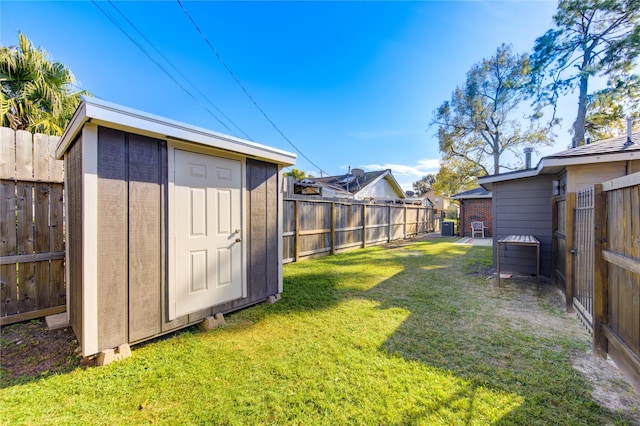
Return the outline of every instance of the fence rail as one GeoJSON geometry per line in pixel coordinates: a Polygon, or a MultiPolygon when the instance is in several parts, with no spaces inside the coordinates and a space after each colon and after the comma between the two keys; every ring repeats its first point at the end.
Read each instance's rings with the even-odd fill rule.
{"type": "Polygon", "coordinates": [[[407,238],[434,230],[436,219],[431,208],[411,205],[371,204],[354,202],[319,200],[310,200],[287,198],[283,204],[283,262],[288,263],[315,256],[335,253],[339,251],[367,246],[407,238]]]}
{"type": "Polygon", "coordinates": [[[60,138],[0,127],[0,324],[5,325],[64,311],[66,300],[64,273],[63,184],[63,162],[55,159],[55,146],[60,138]]]}

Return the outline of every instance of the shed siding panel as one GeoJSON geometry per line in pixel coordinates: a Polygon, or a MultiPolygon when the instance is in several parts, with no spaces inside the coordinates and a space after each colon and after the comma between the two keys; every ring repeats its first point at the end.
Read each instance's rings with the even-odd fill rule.
{"type": "Polygon", "coordinates": [[[128,260],[127,221],[127,150],[124,132],[100,127],[98,131],[98,178],[97,247],[98,253],[97,264],[98,318],[98,351],[113,348],[127,341],[127,300],[128,260]]]}
{"type": "MultiPolygon", "coordinates": [[[[553,175],[544,175],[531,178],[495,183],[493,190],[493,208],[494,242],[501,238],[514,234],[534,235],[541,242],[540,249],[540,267],[542,275],[551,276],[551,245],[552,241],[551,218],[552,208],[551,204],[553,175]]],[[[503,272],[535,273],[536,264],[535,253],[535,248],[508,245],[506,250],[501,250],[501,268],[503,272]]],[[[494,244],[494,267],[496,264],[497,244],[494,244]]]]}
{"type": "Polygon", "coordinates": [[[69,256],[72,261],[68,264],[69,275],[68,279],[69,309],[69,322],[77,336],[83,336],[83,321],[82,312],[83,290],[82,274],[83,256],[83,250],[82,241],[83,237],[82,224],[83,209],[82,204],[82,181],[83,177],[82,168],[82,138],[75,141],[66,154],[67,180],[66,196],[68,209],[66,213],[68,217],[67,241],[69,256]]]}
{"type": "Polygon", "coordinates": [[[129,340],[133,342],[154,336],[160,332],[161,310],[161,232],[161,165],[160,156],[161,144],[158,140],[131,134],[129,140],[128,166],[129,170],[129,334],[129,340]]]}
{"type": "Polygon", "coordinates": [[[267,269],[266,273],[267,281],[266,286],[267,296],[273,295],[278,293],[278,276],[279,260],[280,254],[278,250],[278,199],[279,195],[278,190],[278,167],[274,164],[264,163],[266,170],[266,209],[268,218],[266,224],[266,230],[267,242],[266,246],[267,252],[267,269]]]}
{"type": "Polygon", "coordinates": [[[267,266],[266,249],[266,242],[267,238],[266,231],[267,216],[266,205],[266,170],[261,163],[247,159],[247,169],[248,211],[249,240],[247,257],[248,269],[247,273],[248,285],[247,294],[250,299],[266,297],[266,270],[267,266]]]}
{"type": "Polygon", "coordinates": [[[249,232],[247,260],[248,297],[251,302],[259,301],[278,292],[278,271],[277,220],[277,165],[253,160],[247,160],[247,176],[248,204],[247,208],[249,232]]]}

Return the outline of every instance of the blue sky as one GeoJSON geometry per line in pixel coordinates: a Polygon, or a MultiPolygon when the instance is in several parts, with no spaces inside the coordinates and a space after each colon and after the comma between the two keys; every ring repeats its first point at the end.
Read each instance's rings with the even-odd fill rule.
{"type": "MultiPolygon", "coordinates": [[[[550,28],[557,1],[291,2],[229,2],[183,1],[184,7],[248,93],[289,140],[312,161],[304,159],[261,114],[194,27],[176,1],[112,2],[97,3],[191,94],[185,92],[155,64],[91,1],[39,2],[1,0],[0,5],[0,44],[15,45],[19,30],[74,72],[78,85],[101,99],[299,154],[296,167],[319,177],[320,169],[331,175],[345,173],[348,166],[374,170],[389,168],[405,189],[425,174],[437,172],[439,155],[435,128],[428,128],[433,112],[465,79],[466,73],[474,63],[492,55],[501,43],[512,43],[515,52],[530,52],[535,39],[550,28]]],[[[542,149],[534,158],[565,149],[571,136],[566,131],[574,117],[577,99],[568,98],[559,112],[565,121],[554,146],[542,149]]]]}

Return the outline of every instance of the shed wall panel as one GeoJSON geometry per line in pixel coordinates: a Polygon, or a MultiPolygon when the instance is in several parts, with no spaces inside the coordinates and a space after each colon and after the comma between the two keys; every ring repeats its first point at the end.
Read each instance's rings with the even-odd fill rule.
{"type": "MultiPolygon", "coordinates": [[[[542,275],[551,276],[552,210],[551,200],[553,175],[543,175],[530,178],[495,183],[493,189],[494,267],[496,266],[497,240],[513,234],[524,235],[533,235],[541,242],[540,249],[540,269],[542,275]]],[[[535,248],[523,247],[508,245],[506,250],[501,250],[501,271],[506,272],[535,273],[536,266],[535,248]]]]}
{"type": "Polygon", "coordinates": [[[98,127],[98,156],[97,209],[97,248],[98,252],[97,265],[98,323],[98,351],[109,349],[127,342],[128,280],[128,242],[127,201],[128,197],[127,182],[127,148],[124,132],[106,128],[98,127]]]}
{"type": "Polygon", "coordinates": [[[66,237],[70,261],[68,266],[69,274],[68,280],[69,308],[69,322],[77,336],[83,336],[83,322],[82,311],[83,289],[82,275],[83,255],[82,239],[83,241],[82,224],[83,209],[82,204],[82,180],[83,176],[82,169],[82,137],[75,141],[66,154],[67,182],[66,194],[67,200],[68,229],[66,231],[66,237]]]}
{"type": "Polygon", "coordinates": [[[267,240],[266,245],[267,253],[266,288],[267,296],[277,294],[278,292],[279,276],[278,272],[279,266],[278,237],[278,199],[279,195],[278,190],[278,168],[275,164],[263,163],[266,170],[266,209],[268,217],[265,225],[267,240]]]}
{"type": "Polygon", "coordinates": [[[277,201],[277,176],[278,170],[277,165],[254,160],[247,160],[247,189],[248,193],[247,222],[249,228],[247,262],[248,269],[247,274],[248,284],[247,295],[250,302],[259,301],[278,292],[278,262],[277,221],[278,214],[277,201]]]}
{"type": "Polygon", "coordinates": [[[161,196],[161,161],[160,152],[164,147],[161,141],[138,135],[130,134],[128,155],[129,181],[129,276],[129,340],[133,342],[153,336],[160,332],[161,314],[161,273],[162,269],[161,256],[161,196]]]}

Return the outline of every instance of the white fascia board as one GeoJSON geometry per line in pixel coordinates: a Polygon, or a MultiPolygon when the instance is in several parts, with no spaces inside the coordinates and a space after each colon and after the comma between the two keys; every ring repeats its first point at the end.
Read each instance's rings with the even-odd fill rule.
{"type": "Polygon", "coordinates": [[[544,163],[544,168],[551,167],[601,163],[636,160],[640,159],[640,151],[636,150],[631,151],[610,153],[605,153],[593,155],[567,157],[547,158],[543,159],[544,163]]]}
{"type": "Polygon", "coordinates": [[[84,123],[90,121],[95,124],[161,139],[173,139],[184,142],[196,144],[241,154],[246,156],[271,162],[284,166],[295,165],[296,155],[292,153],[208,130],[168,119],[92,98],[83,98],[82,104],[76,112],[60,141],[55,154],[61,157],[75,138],[84,123]]]}

